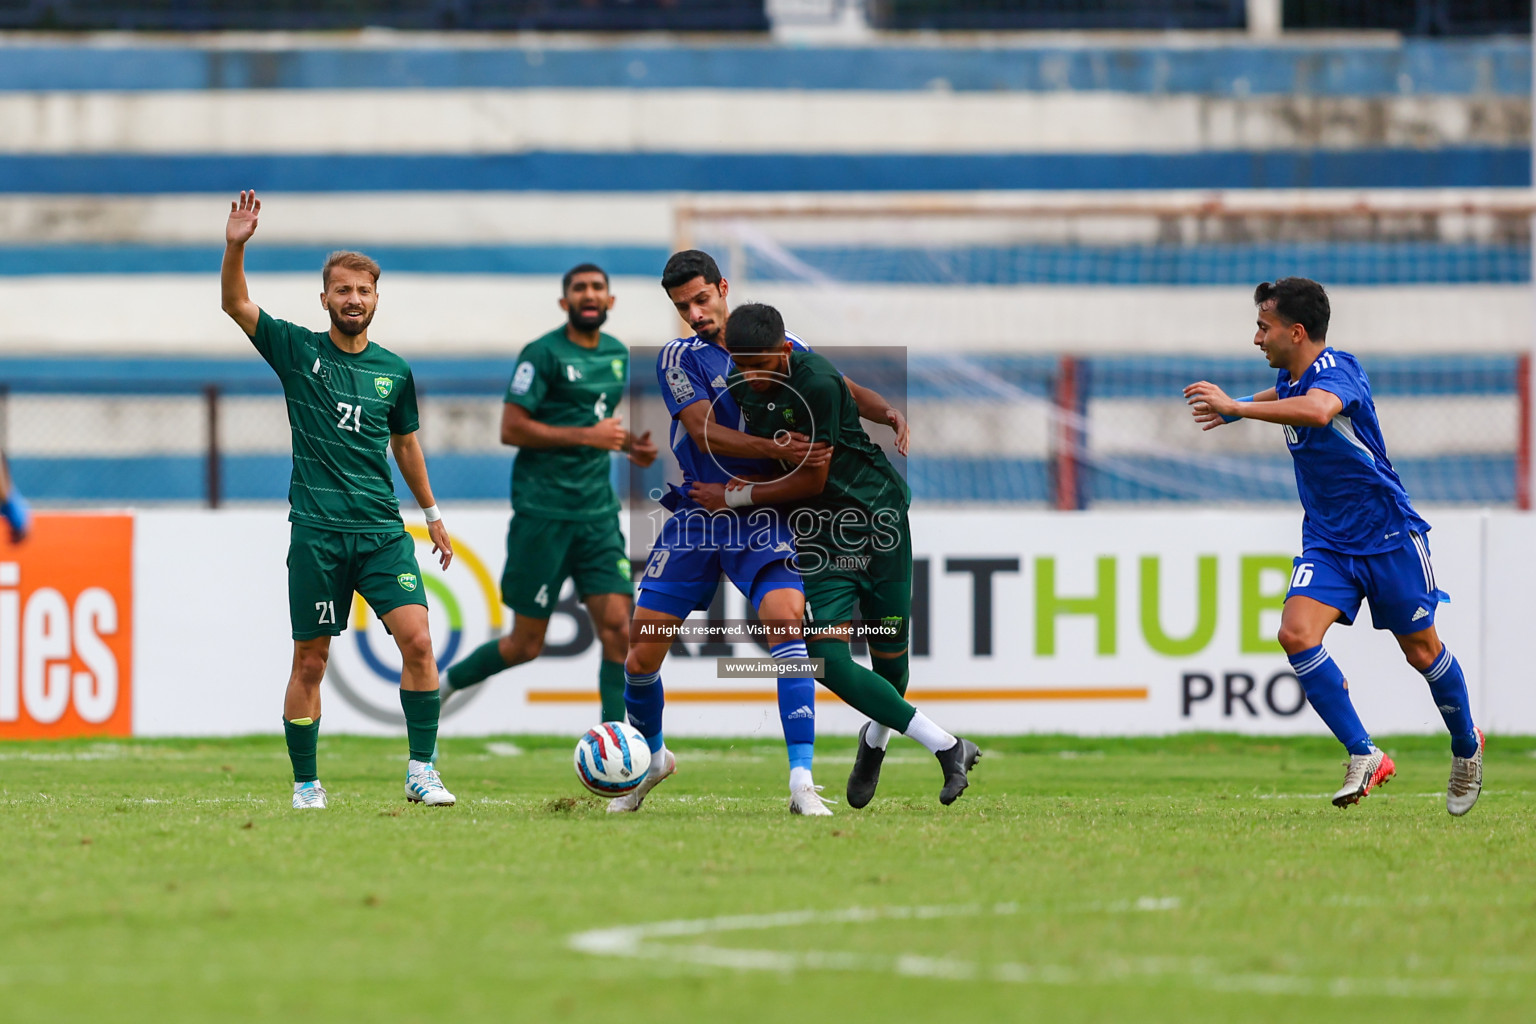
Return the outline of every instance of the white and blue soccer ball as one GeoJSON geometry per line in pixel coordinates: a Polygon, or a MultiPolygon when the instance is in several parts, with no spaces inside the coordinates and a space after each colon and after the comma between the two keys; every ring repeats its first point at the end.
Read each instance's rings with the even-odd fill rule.
{"type": "Polygon", "coordinates": [[[606,798],[618,797],[633,791],[643,782],[651,762],[651,754],[645,739],[637,729],[625,722],[605,722],[588,730],[577,743],[574,756],[575,771],[582,784],[593,793],[606,798]]]}

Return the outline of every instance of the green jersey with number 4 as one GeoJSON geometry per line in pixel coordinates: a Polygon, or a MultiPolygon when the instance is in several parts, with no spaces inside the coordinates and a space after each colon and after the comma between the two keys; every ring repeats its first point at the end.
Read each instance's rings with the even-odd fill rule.
{"type": "Polygon", "coordinates": [[[351,354],[338,349],[329,336],[273,317],[262,310],[252,343],[281,379],[291,430],[293,466],[289,493],[291,522],[339,532],[372,533],[404,531],[387,456],[391,434],[415,433],[419,425],[416,391],[407,361],[371,341],[361,353],[351,354]]]}
{"type": "MultiPolygon", "coordinates": [[[[521,352],[504,401],[526,408],[534,420],[555,427],[588,427],[615,414],[627,381],[628,351],[622,343],[607,334],[600,334],[597,347],[590,349],[570,341],[563,326],[527,344],[521,352]]],[[[610,482],[610,452],[588,446],[520,447],[512,465],[511,500],[515,512],[565,521],[589,521],[616,514],[620,504],[610,482]]]]}

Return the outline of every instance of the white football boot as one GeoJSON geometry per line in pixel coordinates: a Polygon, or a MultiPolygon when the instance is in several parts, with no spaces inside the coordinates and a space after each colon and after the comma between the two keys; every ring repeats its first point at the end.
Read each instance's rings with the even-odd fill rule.
{"type": "Polygon", "coordinates": [[[1478,748],[1471,758],[1453,757],[1447,792],[1447,810],[1453,816],[1462,816],[1469,812],[1478,799],[1482,788],[1484,737],[1481,730],[1477,729],[1478,748]]]}
{"type": "Polygon", "coordinates": [[[789,803],[789,810],[792,815],[817,816],[832,816],[833,812],[828,805],[834,801],[820,796],[823,786],[809,785],[800,787],[792,792],[789,803]]]}
{"type": "Polygon", "coordinates": [[[292,802],[293,809],[327,809],[326,791],[318,780],[301,783],[294,783],[292,802]]]}
{"type": "Polygon", "coordinates": [[[1370,753],[1365,755],[1351,755],[1346,768],[1346,776],[1343,786],[1332,796],[1332,804],[1341,807],[1356,804],[1378,786],[1383,785],[1395,775],[1395,764],[1388,755],[1374,747],[1370,753]]]}
{"type": "Polygon", "coordinates": [[[405,793],[410,802],[422,803],[428,806],[454,806],[456,799],[453,794],[446,790],[432,762],[425,762],[410,760],[408,764],[408,775],[405,784],[405,793]]]}
{"type": "Polygon", "coordinates": [[[659,763],[654,757],[644,780],[634,791],[612,799],[606,809],[607,813],[626,813],[638,810],[645,798],[654,787],[676,772],[676,760],[670,750],[663,748],[664,759],[659,763]]]}

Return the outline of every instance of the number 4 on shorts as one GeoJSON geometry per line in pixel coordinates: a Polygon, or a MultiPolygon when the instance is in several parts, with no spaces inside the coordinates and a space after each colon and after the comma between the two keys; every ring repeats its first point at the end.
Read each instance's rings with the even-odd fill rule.
{"type": "Polygon", "coordinates": [[[540,587],[533,600],[542,608],[547,607],[549,602],[548,584],[546,583],[540,587]]]}

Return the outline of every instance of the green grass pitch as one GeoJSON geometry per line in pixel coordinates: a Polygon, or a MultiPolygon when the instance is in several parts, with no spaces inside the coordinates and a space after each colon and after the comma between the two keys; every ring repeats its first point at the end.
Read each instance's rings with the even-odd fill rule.
{"type": "MultiPolygon", "coordinates": [[[[451,810],[405,804],[403,741],[323,737],[320,766],[333,803],[328,812],[292,812],[281,740],[14,743],[2,746],[0,1017],[8,1021],[570,1021],[729,1022],[1010,1020],[1151,1022],[1318,1020],[1529,1022],[1536,995],[1536,739],[1490,739],[1484,797],[1468,818],[1450,819],[1442,802],[1449,757],[1443,738],[1387,739],[1399,776],[1356,808],[1335,810],[1326,799],[1342,778],[1340,749],[1328,739],[1259,740],[1207,735],[1159,739],[1012,738],[988,740],[970,792],[948,810],[937,805],[938,771],[928,754],[898,738],[874,805],[816,820],[789,817],[781,744],[677,741],[680,770],[636,816],[611,816],[578,786],[569,761],[574,739],[445,740],[440,767],[461,802],[451,810]]],[[[838,797],[851,758],[852,740],[822,739],[817,776],[838,797]]]]}

